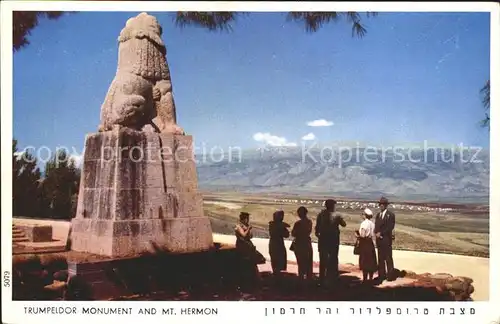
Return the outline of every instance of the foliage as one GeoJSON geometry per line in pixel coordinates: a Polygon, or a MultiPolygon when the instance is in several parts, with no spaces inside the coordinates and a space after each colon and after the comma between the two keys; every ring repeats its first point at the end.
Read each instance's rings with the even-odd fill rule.
{"type": "Polygon", "coordinates": [[[16,216],[45,218],[66,219],[72,218],[76,210],[76,198],[80,177],[80,171],[76,166],[74,160],[69,158],[68,152],[63,151],[57,152],[46,165],[43,179],[40,169],[37,166],[37,161],[34,156],[28,152],[17,152],[17,141],[13,139],[13,215],[16,216]]]}
{"type": "Polygon", "coordinates": [[[70,158],[67,152],[63,150],[59,150],[47,163],[45,169],[45,178],[42,183],[41,190],[44,203],[42,213],[46,217],[61,219],[71,219],[74,215],[73,211],[75,210],[76,202],[74,197],[78,192],[80,176],[80,171],[76,166],[74,160],[70,158]]]}
{"type": "Polygon", "coordinates": [[[490,81],[489,79],[481,89],[480,92],[483,98],[482,99],[483,106],[485,110],[485,117],[481,122],[481,126],[490,129],[490,116],[489,112],[490,108],[490,81]]]}
{"type": "MultiPolygon", "coordinates": [[[[352,34],[360,37],[364,36],[367,32],[365,28],[361,23],[361,15],[356,12],[289,12],[287,15],[287,21],[295,21],[304,24],[304,27],[307,32],[316,32],[327,23],[339,21],[342,18],[346,18],[348,22],[352,24],[352,34]]],[[[176,24],[180,27],[191,25],[205,28],[211,31],[232,30],[232,25],[239,17],[245,13],[233,12],[177,12],[175,20],[176,24]]],[[[375,16],[375,13],[367,13],[367,17],[375,16]]]]}
{"type": "Polygon", "coordinates": [[[177,12],[176,14],[175,21],[176,25],[182,28],[183,27],[192,25],[200,27],[205,28],[211,31],[220,31],[225,30],[227,31],[232,29],[231,24],[236,21],[237,16],[243,13],[229,12],[177,12]]]}
{"type": "Polygon", "coordinates": [[[35,157],[27,151],[22,152],[18,152],[17,145],[17,141],[13,140],[12,148],[13,152],[12,160],[13,166],[13,215],[20,216],[35,217],[37,213],[38,187],[41,176],[41,172],[37,166],[37,162],[35,157]]]}
{"type": "Polygon", "coordinates": [[[22,48],[30,44],[29,40],[27,38],[31,33],[31,32],[38,24],[40,18],[45,17],[52,20],[60,18],[64,13],[57,11],[13,11],[13,48],[15,52],[22,48]]]}
{"type": "MultiPolygon", "coordinates": [[[[355,12],[289,12],[287,19],[303,23],[306,31],[311,33],[317,31],[326,24],[332,22],[336,22],[343,18],[346,18],[348,22],[352,24],[352,35],[355,35],[359,37],[363,37],[367,32],[365,27],[361,23],[361,17],[359,13],[355,12]]],[[[374,16],[377,14],[375,13],[367,13],[367,17],[374,16]]]]}

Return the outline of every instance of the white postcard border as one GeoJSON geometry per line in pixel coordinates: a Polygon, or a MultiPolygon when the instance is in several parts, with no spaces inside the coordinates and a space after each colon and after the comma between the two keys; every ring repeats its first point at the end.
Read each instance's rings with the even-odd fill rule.
{"type": "MultiPolygon", "coordinates": [[[[491,94],[490,175],[490,302],[444,303],[405,303],[404,308],[416,307],[435,310],[444,307],[476,308],[479,315],[472,318],[468,316],[452,316],[454,323],[468,323],[472,320],[488,323],[500,319],[500,277],[494,273],[500,274],[500,178],[500,118],[497,117],[500,101],[498,90],[500,65],[500,7],[494,3],[478,2],[271,2],[170,2],[72,1],[1,1],[1,93],[1,125],[2,129],[1,146],[3,154],[1,158],[2,194],[1,200],[2,206],[2,275],[6,271],[11,271],[12,261],[12,218],[7,216],[12,215],[12,169],[10,152],[12,147],[13,64],[12,37],[12,11],[17,10],[105,11],[251,11],[257,12],[270,11],[360,11],[393,12],[401,11],[414,12],[491,12],[490,79],[493,86],[491,94]]],[[[12,289],[2,286],[2,322],[12,324],[33,322],[48,323],[69,320],[74,323],[105,322],[116,320],[131,322],[146,320],[164,323],[169,321],[180,322],[200,321],[218,323],[222,320],[235,320],[235,316],[242,317],[242,322],[287,320],[293,322],[303,322],[304,318],[289,311],[287,315],[279,316],[262,316],[265,307],[292,308],[304,307],[314,313],[314,308],[321,307],[341,308],[344,314],[330,318],[325,316],[326,321],[344,320],[348,322],[365,319],[389,323],[402,321],[417,322],[428,320],[433,323],[447,321],[449,316],[430,315],[426,317],[414,316],[387,316],[379,317],[366,314],[353,317],[349,312],[349,308],[380,307],[403,308],[399,303],[335,302],[150,302],[122,303],[129,307],[155,307],[159,309],[167,307],[215,307],[224,315],[197,317],[176,317],[169,319],[161,316],[149,317],[143,315],[139,316],[113,317],[112,315],[73,316],[69,318],[65,315],[49,315],[30,317],[25,314],[24,307],[47,305],[59,307],[88,307],[92,305],[116,305],[109,302],[28,302],[12,301],[12,289]]],[[[306,320],[317,318],[312,314],[308,314],[306,320]]]]}

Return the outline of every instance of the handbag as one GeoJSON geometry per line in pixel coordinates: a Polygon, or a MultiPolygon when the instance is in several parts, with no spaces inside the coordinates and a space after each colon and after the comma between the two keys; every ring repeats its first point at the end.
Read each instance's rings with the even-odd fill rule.
{"type": "Polygon", "coordinates": [[[359,243],[359,238],[357,238],[355,244],[354,243],[354,247],[353,251],[354,255],[359,255],[360,253],[360,249],[359,245],[360,241],[359,243]]]}

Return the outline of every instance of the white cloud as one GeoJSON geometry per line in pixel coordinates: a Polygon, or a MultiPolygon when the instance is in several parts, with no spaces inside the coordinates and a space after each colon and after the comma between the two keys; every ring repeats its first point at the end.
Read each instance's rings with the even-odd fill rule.
{"type": "Polygon", "coordinates": [[[83,156],[78,154],[71,154],[69,158],[70,159],[74,161],[76,167],[80,168],[82,165],[83,156]]]}
{"type": "Polygon", "coordinates": [[[314,127],[325,127],[332,126],[334,123],[332,121],[328,121],[324,119],[317,119],[319,120],[315,120],[307,122],[307,126],[314,127]]]}
{"type": "Polygon", "coordinates": [[[286,138],[273,135],[269,133],[263,133],[259,132],[255,134],[254,133],[253,138],[255,141],[263,143],[269,146],[280,147],[293,147],[297,146],[297,144],[292,142],[287,142],[286,138]]]}
{"type": "Polygon", "coordinates": [[[302,138],[302,140],[306,141],[310,141],[316,139],[316,137],[313,133],[309,133],[305,135],[302,138]]]}

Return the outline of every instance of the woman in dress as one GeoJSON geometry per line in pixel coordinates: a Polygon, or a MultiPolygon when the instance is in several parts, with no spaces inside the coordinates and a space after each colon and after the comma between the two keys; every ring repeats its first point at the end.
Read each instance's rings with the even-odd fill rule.
{"type": "Polygon", "coordinates": [[[298,266],[299,278],[302,279],[312,279],[313,275],[313,252],[311,240],[312,222],[307,216],[308,212],[307,207],[301,206],[297,209],[297,213],[299,220],[295,222],[291,234],[294,238],[291,248],[294,252],[296,256],[298,266]]]}
{"type": "Polygon", "coordinates": [[[246,212],[241,212],[239,216],[239,221],[236,225],[235,228],[236,244],[236,248],[243,253],[246,254],[248,251],[249,246],[253,246],[253,243],[251,241],[252,237],[252,226],[249,224],[250,214],[246,212]]]}
{"type": "Polygon", "coordinates": [[[288,238],[290,234],[288,229],[290,225],[284,222],[284,211],[280,210],[273,213],[273,220],[269,222],[269,233],[270,237],[269,242],[269,252],[271,259],[271,263],[274,275],[277,275],[281,273],[281,271],[286,271],[287,265],[287,253],[284,242],[284,238],[288,238]]]}
{"type": "Polygon", "coordinates": [[[251,240],[253,236],[252,233],[252,226],[249,224],[250,214],[246,212],[241,212],[239,216],[239,223],[235,226],[236,248],[242,255],[242,269],[244,278],[249,284],[252,279],[257,279],[259,273],[257,264],[265,263],[265,258],[259,253],[251,240]]]}
{"type": "Polygon", "coordinates": [[[375,237],[374,230],[375,226],[371,219],[373,218],[373,214],[370,209],[366,208],[362,214],[363,220],[355,234],[359,242],[359,267],[363,274],[363,283],[367,283],[367,280],[372,281],[374,272],[377,271],[377,259],[375,249],[375,237]]]}

